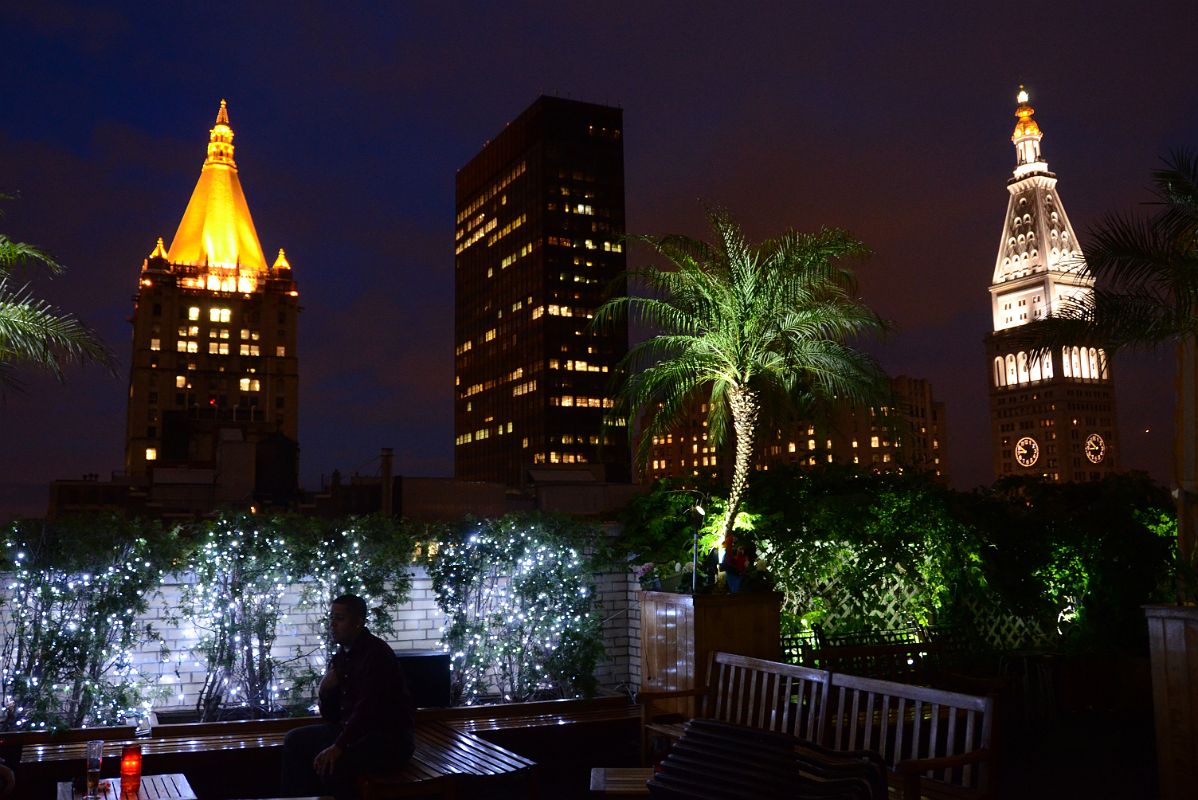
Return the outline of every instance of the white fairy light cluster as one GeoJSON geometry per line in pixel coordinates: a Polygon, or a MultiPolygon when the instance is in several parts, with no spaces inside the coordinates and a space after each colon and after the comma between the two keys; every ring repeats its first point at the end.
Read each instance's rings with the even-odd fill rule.
{"type": "Polygon", "coordinates": [[[200,636],[196,646],[206,662],[207,676],[197,698],[196,709],[203,719],[213,719],[231,707],[252,708],[255,713],[274,713],[279,707],[286,687],[272,653],[283,597],[292,580],[289,551],[283,538],[259,517],[217,519],[208,529],[194,562],[195,583],[184,590],[182,604],[185,615],[194,623],[200,636]]]}
{"type": "Polygon", "coordinates": [[[520,701],[548,695],[576,696],[591,678],[596,648],[601,649],[598,619],[593,610],[590,569],[576,547],[557,541],[536,526],[512,520],[480,523],[474,531],[456,541],[441,543],[429,566],[439,603],[447,618],[442,637],[451,656],[455,687],[463,703],[472,705],[497,694],[503,701],[520,701]]]}
{"type": "Polygon", "coordinates": [[[62,551],[71,544],[48,537],[44,528],[24,529],[15,525],[9,529],[3,543],[8,567],[4,588],[7,601],[3,622],[3,644],[0,648],[0,685],[4,706],[2,712],[4,726],[16,730],[117,724],[140,716],[148,681],[134,668],[132,650],[149,632],[138,629],[137,616],[145,607],[144,597],[162,578],[148,559],[146,540],[134,537],[84,554],[62,551]],[[69,561],[73,556],[90,561],[88,572],[51,566],[53,561],[69,561]]]}

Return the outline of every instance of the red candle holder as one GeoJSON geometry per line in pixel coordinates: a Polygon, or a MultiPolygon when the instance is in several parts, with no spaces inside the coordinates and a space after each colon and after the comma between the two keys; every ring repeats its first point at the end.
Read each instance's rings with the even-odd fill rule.
{"type": "Polygon", "coordinates": [[[135,800],[139,795],[142,764],[141,745],[134,743],[124,745],[120,763],[121,790],[122,800],[135,800]]]}

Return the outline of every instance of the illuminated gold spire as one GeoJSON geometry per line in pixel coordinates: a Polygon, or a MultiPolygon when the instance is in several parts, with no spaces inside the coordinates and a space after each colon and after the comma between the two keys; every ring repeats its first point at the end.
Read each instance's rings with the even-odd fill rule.
{"type": "Polygon", "coordinates": [[[1038,125],[1032,118],[1035,112],[1034,108],[1030,106],[1028,93],[1023,85],[1020,85],[1020,90],[1017,96],[1018,107],[1015,114],[1018,120],[1012,136],[1012,141],[1016,143],[1018,139],[1027,136],[1042,136],[1038,125]]]}
{"type": "Polygon", "coordinates": [[[160,258],[169,260],[166,248],[162,237],[158,237],[156,246],[155,247],[148,257],[149,259],[160,258]]]}
{"type": "Polygon", "coordinates": [[[291,267],[285,255],[283,248],[280,248],[276,260],[272,266],[272,269],[278,269],[282,268],[286,269],[290,269],[291,267]]]}
{"type": "Polygon", "coordinates": [[[203,286],[224,291],[253,291],[258,273],[268,268],[239,179],[234,157],[233,132],[229,125],[226,101],[222,100],[210,138],[201,174],[166,257],[171,263],[206,268],[207,274],[203,286]]]}
{"type": "Polygon", "coordinates": [[[1047,171],[1047,165],[1042,157],[1040,145],[1043,135],[1037,123],[1033,118],[1035,110],[1029,103],[1029,94],[1021,84],[1017,97],[1018,106],[1015,115],[1018,121],[1014,129],[1011,139],[1017,150],[1017,164],[1013,174],[1013,178],[1020,178],[1027,174],[1047,171]]]}

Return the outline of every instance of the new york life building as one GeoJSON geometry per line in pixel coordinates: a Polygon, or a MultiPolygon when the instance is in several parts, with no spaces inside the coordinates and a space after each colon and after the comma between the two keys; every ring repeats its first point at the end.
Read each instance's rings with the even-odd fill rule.
{"type": "Polygon", "coordinates": [[[1020,340],[1020,328],[1071,301],[1092,295],[1094,281],[1083,259],[1081,248],[1057,190],[1057,180],[1041,153],[1042,134],[1026,91],[1020,89],[1012,139],[1018,160],[1008,183],[1009,201],[990,289],[994,331],[987,337],[993,465],[996,478],[1012,475],[1036,476],[1055,482],[1098,480],[1118,470],[1115,394],[1110,361],[1103,349],[1081,341],[1037,359],[1020,340]]]}
{"type": "Polygon", "coordinates": [[[169,247],[160,239],[140,268],[131,321],[133,329],[125,444],[125,472],[107,483],[95,479],[56,481],[51,485],[50,516],[108,507],[151,516],[188,517],[211,512],[214,508],[286,505],[295,499],[298,479],[298,363],[296,349],[298,292],[290,264],[281,248],[272,264],[266,261],[240,181],[226,103],[222,100],[209,140],[199,179],[169,247]]]}
{"type": "Polygon", "coordinates": [[[589,326],[594,312],[611,293],[623,293],[620,283],[625,269],[624,216],[623,119],[620,109],[543,95],[506,127],[456,175],[455,264],[455,478],[523,487],[548,475],[572,472],[596,481],[625,482],[630,479],[630,457],[625,429],[604,427],[604,418],[612,414],[611,378],[628,345],[626,328],[594,330],[589,326]]]}

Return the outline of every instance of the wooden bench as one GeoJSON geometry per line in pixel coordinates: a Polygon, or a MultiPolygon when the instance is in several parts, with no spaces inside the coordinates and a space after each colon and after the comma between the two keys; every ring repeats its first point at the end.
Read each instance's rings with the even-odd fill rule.
{"type": "MultiPolygon", "coordinates": [[[[371,776],[370,792],[377,797],[398,797],[409,791],[452,795],[462,787],[474,787],[478,779],[523,782],[529,794],[535,793],[534,762],[484,738],[493,732],[543,730],[548,734],[581,725],[601,735],[619,730],[634,736],[641,710],[622,695],[582,700],[566,700],[440,709],[421,709],[417,712],[416,751],[410,764],[391,776],[371,776]]],[[[290,729],[318,722],[315,716],[283,719],[155,725],[150,738],[141,740],[145,770],[164,771],[195,770],[201,759],[206,768],[234,758],[239,766],[277,775],[277,750],[290,729]]],[[[101,738],[115,742],[105,750],[105,757],[118,756],[121,742],[135,738],[133,726],[119,728],[72,730],[58,736],[21,734],[20,751],[12,760],[23,764],[23,772],[46,781],[72,775],[82,761],[85,741],[101,738]]]]}
{"type": "MultiPolygon", "coordinates": [[[[418,716],[415,732],[415,751],[409,763],[393,773],[368,776],[363,781],[363,795],[368,798],[400,797],[413,793],[455,796],[461,784],[474,788],[480,779],[522,781],[530,798],[536,794],[533,771],[536,763],[470,733],[451,727],[443,722],[418,716]]],[[[240,774],[252,770],[278,775],[277,752],[289,730],[319,721],[314,717],[285,719],[155,726],[151,738],[141,739],[144,771],[183,770],[183,766],[205,756],[210,767],[215,754],[223,754],[226,760],[220,774],[240,774]],[[237,755],[237,768],[226,759],[237,755]]],[[[36,744],[24,748],[20,760],[23,775],[41,771],[57,774],[79,772],[84,756],[85,741],[36,744]]],[[[105,758],[118,756],[122,742],[118,741],[105,746],[105,758]]],[[[211,794],[197,787],[203,797],[211,794]]]]}
{"type": "Polygon", "coordinates": [[[642,710],[642,757],[647,761],[650,737],[657,735],[676,741],[683,733],[684,721],[670,714],[661,721],[655,708],[659,702],[684,697],[700,697],[697,717],[787,734],[813,742],[821,741],[825,727],[824,717],[831,675],[826,671],[721,652],[712,652],[705,687],[687,690],[643,691],[637,696],[642,710]]]}
{"type": "Polygon", "coordinates": [[[77,729],[4,731],[0,732],[0,756],[11,764],[18,764],[25,748],[40,744],[82,742],[94,740],[120,740],[133,739],[137,732],[134,725],[124,726],[101,726],[77,729]]]}
{"type": "Polygon", "coordinates": [[[695,719],[688,723],[684,733],[648,783],[649,793],[669,797],[706,797],[730,800],[750,796],[764,800],[780,800],[792,798],[836,798],[840,800],[883,800],[887,792],[886,770],[877,755],[837,753],[814,747],[790,735],[704,719],[695,719]]]}
{"type": "Polygon", "coordinates": [[[988,797],[992,791],[994,763],[992,732],[994,717],[994,699],[838,673],[832,676],[825,743],[836,750],[869,749],[879,753],[889,768],[901,781],[902,796],[907,800],[923,797],[988,797]]]}
{"type": "Polygon", "coordinates": [[[495,781],[507,781],[523,785],[527,797],[534,798],[538,795],[534,762],[477,736],[457,730],[442,722],[434,721],[417,721],[415,749],[410,761],[398,771],[364,776],[358,784],[364,800],[385,800],[389,798],[435,793],[448,798],[477,796],[495,781]]]}
{"type": "Polygon", "coordinates": [[[610,724],[618,725],[641,718],[640,706],[630,702],[624,694],[580,700],[558,700],[494,705],[420,709],[420,719],[436,720],[468,733],[485,734],[489,732],[538,729],[559,729],[576,725],[599,726],[610,724]]]}
{"type": "Polygon", "coordinates": [[[684,730],[684,723],[677,719],[656,720],[654,704],[673,697],[700,697],[698,717],[787,734],[842,752],[869,750],[880,754],[905,800],[917,800],[921,797],[988,797],[993,780],[993,699],[779,663],[725,653],[712,652],[707,687],[667,692],[645,691],[640,698],[643,711],[644,752],[650,735],[660,735],[677,740],[684,730]]]}

